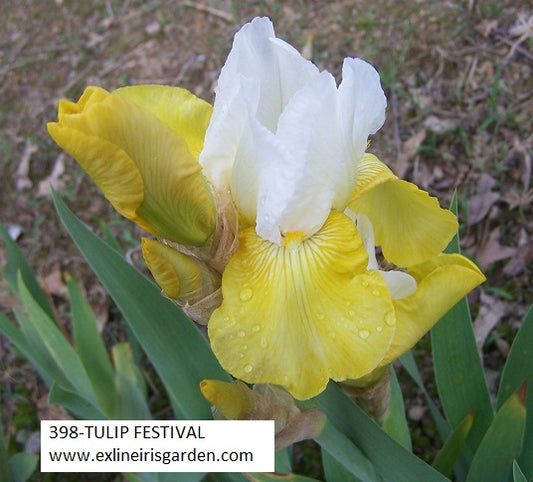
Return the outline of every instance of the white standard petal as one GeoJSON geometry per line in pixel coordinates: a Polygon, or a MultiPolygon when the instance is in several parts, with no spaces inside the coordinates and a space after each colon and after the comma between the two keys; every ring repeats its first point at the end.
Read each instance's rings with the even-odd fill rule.
{"type": "MultiPolygon", "coordinates": [[[[253,133],[252,124],[257,124],[256,120],[249,116],[242,132],[242,137],[237,150],[234,163],[231,172],[231,194],[234,202],[238,210],[240,223],[245,226],[254,226],[257,214],[258,188],[260,170],[260,164],[258,161],[258,151],[261,147],[253,133]]],[[[269,130],[263,129],[269,133],[269,130]]]]}
{"type": "Polygon", "coordinates": [[[346,58],[343,63],[342,74],[342,81],[339,87],[339,98],[345,146],[354,166],[363,155],[367,147],[368,136],[380,129],[385,120],[386,98],[381,85],[379,75],[375,68],[363,60],[356,58],[346,58]]]}
{"type": "Polygon", "coordinates": [[[277,131],[275,135],[261,131],[256,132],[262,140],[262,148],[258,151],[261,164],[256,231],[262,237],[279,244],[283,233],[301,231],[310,237],[320,228],[330,212],[339,182],[343,177],[347,166],[342,163],[338,133],[337,90],[334,78],[327,72],[322,72],[294,95],[280,117],[277,131]]]}
{"type": "Polygon", "coordinates": [[[272,24],[268,18],[263,17],[254,19],[249,23],[243,26],[235,36],[232,49],[219,77],[217,91],[217,98],[224,95],[225,91],[230,89],[236,77],[243,77],[258,83],[260,91],[259,100],[254,114],[258,121],[270,130],[275,133],[279,116],[294,93],[304,86],[312,77],[318,74],[318,68],[311,62],[302,57],[296,49],[282,40],[276,38],[272,24]]]}
{"type": "Polygon", "coordinates": [[[216,189],[220,190],[229,189],[231,182],[231,171],[238,154],[243,154],[245,149],[241,144],[250,144],[243,141],[243,137],[248,134],[247,124],[250,110],[254,109],[253,105],[257,105],[259,96],[259,84],[237,77],[233,83],[225,89],[224,95],[217,98],[210,122],[206,132],[203,149],[198,159],[203,168],[203,173],[216,189]]]}
{"type": "Polygon", "coordinates": [[[303,87],[308,80],[318,73],[318,69],[312,63],[305,59],[290,45],[276,38],[272,24],[268,18],[257,18],[243,26],[235,36],[232,49],[218,79],[213,113],[200,157],[200,161],[209,180],[218,188],[229,187],[231,172],[238,155],[249,154],[250,139],[241,139],[250,132],[247,125],[249,117],[253,117],[272,132],[276,130],[278,119],[285,106],[296,91],[303,87]],[[249,146],[244,148],[240,146],[241,142],[249,146]]]}

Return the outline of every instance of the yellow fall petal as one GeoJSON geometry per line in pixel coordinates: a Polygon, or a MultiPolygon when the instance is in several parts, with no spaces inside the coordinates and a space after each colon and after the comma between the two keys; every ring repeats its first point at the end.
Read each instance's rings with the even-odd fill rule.
{"type": "Polygon", "coordinates": [[[374,155],[366,152],[363,157],[358,161],[356,171],[356,183],[350,203],[354,201],[378,185],[388,180],[397,179],[397,178],[389,168],[374,155]]]}
{"type": "Polygon", "coordinates": [[[380,365],[387,365],[402,355],[418,342],[423,335],[429,331],[436,322],[470,291],[485,281],[485,277],[473,262],[458,254],[441,254],[426,262],[412,267],[408,271],[416,280],[418,284],[416,292],[410,296],[399,300],[393,300],[396,316],[397,328],[391,346],[380,365]]]}
{"type": "Polygon", "coordinates": [[[207,241],[214,231],[216,223],[216,212],[211,194],[201,173],[201,167],[189,149],[186,141],[148,110],[134,102],[96,87],[88,87],[77,104],[61,100],[59,104],[58,123],[48,123],[49,133],[59,145],[70,153],[91,176],[117,210],[126,217],[136,222],[149,232],[181,244],[200,246],[207,241]]]}
{"type": "Polygon", "coordinates": [[[251,227],[241,232],[239,248],[224,271],[222,285],[223,303],[213,314],[208,325],[210,341],[215,354],[224,368],[234,376],[248,383],[265,383],[283,385],[295,398],[304,399],[317,395],[326,387],[329,379],[340,380],[364,376],[378,365],[389,346],[394,333],[395,323],[392,303],[383,279],[376,271],[367,271],[368,256],[352,221],[344,214],[332,212],[321,229],[310,238],[304,239],[297,233],[285,238],[284,247],[262,240],[251,227]]]}
{"type": "Polygon", "coordinates": [[[192,258],[156,240],[145,238],[141,238],[143,256],[148,267],[157,283],[168,297],[182,301],[193,303],[216,290],[220,285],[219,276],[212,272],[198,260],[192,258]]]}
{"type": "Polygon", "coordinates": [[[373,226],[377,245],[381,246],[385,258],[398,266],[405,267],[420,263],[442,252],[458,229],[456,217],[448,210],[442,209],[436,199],[413,184],[399,179],[382,163],[375,156],[366,154],[359,164],[357,172],[357,182],[353,197],[348,206],[353,212],[365,214],[370,220],[373,226]]]}

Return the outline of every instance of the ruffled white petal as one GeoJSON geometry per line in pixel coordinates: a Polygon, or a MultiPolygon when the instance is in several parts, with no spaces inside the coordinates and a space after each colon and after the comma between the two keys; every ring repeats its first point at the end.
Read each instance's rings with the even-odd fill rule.
{"type": "Polygon", "coordinates": [[[252,133],[252,124],[257,121],[250,119],[244,128],[242,137],[240,141],[231,173],[230,186],[233,200],[238,209],[240,225],[248,227],[255,225],[257,213],[258,185],[260,174],[260,165],[257,161],[258,157],[258,145],[257,141],[252,133]]]}
{"type": "Polygon", "coordinates": [[[313,76],[318,74],[318,68],[302,57],[292,46],[276,38],[271,21],[266,18],[257,18],[245,25],[235,36],[232,49],[218,79],[213,113],[200,158],[206,176],[218,189],[229,188],[231,181],[231,170],[237,160],[242,160],[245,155],[250,156],[250,140],[242,137],[249,135],[249,129],[245,128],[250,115],[272,132],[276,130],[278,118],[293,94],[304,85],[313,76]],[[241,148],[241,143],[248,144],[241,148]]]}
{"type": "Polygon", "coordinates": [[[265,18],[256,18],[236,34],[233,46],[219,79],[213,113],[200,158],[206,176],[217,189],[230,189],[243,224],[256,226],[257,233],[264,239],[280,244],[285,233],[299,231],[310,237],[319,230],[332,209],[342,212],[351,198],[356,180],[356,166],[366,147],[368,136],[383,125],[386,101],[376,70],[361,59],[346,59],[343,68],[343,80],[338,89],[329,72],[319,73],[317,67],[302,57],[292,46],[275,37],[271,21],[265,18]]]}
{"type": "MultiPolygon", "coordinates": [[[[206,133],[203,149],[198,160],[203,167],[203,173],[212,184],[219,190],[229,189],[231,181],[231,172],[243,138],[247,134],[248,112],[251,106],[258,103],[259,87],[252,82],[237,77],[232,85],[227,87],[222,95],[217,95],[211,120],[206,133]]],[[[244,155],[241,150],[240,155],[244,155]]]]}
{"type": "Polygon", "coordinates": [[[333,199],[336,193],[339,179],[345,177],[346,165],[340,162],[340,143],[335,126],[338,120],[336,99],[337,91],[335,80],[329,73],[324,72],[314,78],[292,97],[279,119],[276,135],[270,137],[271,146],[259,150],[261,166],[261,178],[259,184],[259,201],[256,230],[260,236],[280,245],[282,233],[300,231],[310,236],[320,228],[330,212],[333,199]]]}
{"type": "MultiPolygon", "coordinates": [[[[318,69],[309,61],[303,58],[295,48],[282,40],[276,38],[271,20],[264,18],[256,18],[242,28],[235,36],[232,49],[218,79],[217,96],[217,101],[224,96],[226,89],[231,90],[231,86],[237,77],[251,79],[259,85],[260,94],[256,108],[255,116],[265,127],[274,132],[276,128],[278,119],[285,106],[289,101],[294,93],[307,83],[309,79],[318,74],[318,69]]],[[[215,110],[217,106],[215,101],[215,110]]]]}
{"type": "Polygon", "coordinates": [[[339,97],[341,112],[341,125],[345,138],[348,151],[347,153],[355,164],[363,155],[367,146],[368,136],[380,129],[385,120],[386,98],[381,85],[379,75],[375,68],[363,60],[356,58],[346,58],[343,63],[342,74],[342,81],[339,87],[339,97]]]}

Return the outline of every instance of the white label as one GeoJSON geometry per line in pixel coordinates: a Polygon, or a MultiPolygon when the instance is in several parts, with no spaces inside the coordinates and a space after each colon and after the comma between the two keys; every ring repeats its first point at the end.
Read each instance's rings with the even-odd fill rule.
{"type": "Polygon", "coordinates": [[[274,472],[274,421],[212,421],[160,421],[144,420],[126,421],[118,420],[96,421],[42,420],[41,425],[41,472],[274,472]]]}

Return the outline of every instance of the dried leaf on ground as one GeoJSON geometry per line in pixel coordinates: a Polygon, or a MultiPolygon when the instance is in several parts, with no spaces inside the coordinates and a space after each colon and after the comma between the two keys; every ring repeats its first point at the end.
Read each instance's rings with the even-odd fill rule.
{"type": "Polygon", "coordinates": [[[518,18],[514,25],[511,28],[509,32],[511,36],[526,36],[526,38],[533,38],[533,15],[529,15],[525,12],[521,12],[518,16],[518,18]]]}
{"type": "Polygon", "coordinates": [[[483,19],[479,24],[475,26],[475,30],[482,34],[483,36],[487,38],[493,32],[498,28],[498,21],[495,19],[489,20],[491,19],[483,19]]]}
{"type": "Polygon", "coordinates": [[[62,153],[57,156],[57,157],[54,163],[54,166],[49,176],[45,179],[39,182],[36,195],[37,198],[46,197],[51,197],[51,187],[58,191],[61,190],[64,184],[63,180],[61,178],[65,170],[65,155],[62,153]]]}
{"type": "Polygon", "coordinates": [[[529,190],[531,180],[532,170],[532,165],[530,151],[531,145],[530,141],[529,149],[525,143],[521,141],[517,135],[512,135],[514,149],[522,156],[523,167],[522,170],[522,176],[521,176],[525,191],[529,190]]]}
{"type": "Polygon", "coordinates": [[[505,246],[500,244],[501,228],[497,226],[490,234],[486,241],[479,249],[476,254],[476,258],[482,270],[486,270],[492,263],[514,256],[517,250],[516,247],[505,246]]]}
{"type": "Polygon", "coordinates": [[[518,207],[522,210],[527,210],[525,209],[530,208],[533,201],[533,189],[529,189],[528,191],[524,192],[513,187],[502,197],[502,200],[509,204],[509,206],[512,210],[518,207]]]}
{"type": "Polygon", "coordinates": [[[27,141],[25,146],[24,151],[20,159],[16,174],[16,189],[20,190],[32,187],[32,182],[29,177],[30,167],[30,162],[32,154],[38,151],[38,147],[33,142],[27,141]]]}
{"type": "Polygon", "coordinates": [[[59,268],[55,266],[54,270],[43,279],[46,289],[48,293],[59,296],[63,296],[67,294],[67,288],[63,281],[61,272],[59,268]]]}
{"type": "Polygon", "coordinates": [[[423,123],[424,127],[438,134],[443,134],[457,128],[457,121],[440,117],[434,115],[430,115],[425,119],[423,123]]]}
{"type": "Polygon", "coordinates": [[[474,330],[476,342],[478,349],[481,353],[483,347],[489,335],[507,313],[509,308],[508,303],[488,294],[481,292],[481,306],[474,322],[474,330]]]}
{"type": "Polygon", "coordinates": [[[395,172],[399,178],[404,178],[405,175],[409,166],[410,161],[417,152],[420,146],[426,137],[426,129],[421,129],[404,142],[403,142],[401,154],[398,159],[396,163],[396,167],[395,172]]]}
{"type": "Polygon", "coordinates": [[[493,204],[500,199],[500,193],[491,190],[496,185],[496,181],[488,174],[483,174],[481,177],[476,194],[470,197],[467,204],[468,210],[468,216],[467,225],[473,225],[481,221],[486,216],[493,204]]]}
{"type": "Polygon", "coordinates": [[[529,266],[533,263],[533,242],[529,242],[528,244],[521,246],[517,247],[516,253],[513,257],[507,264],[503,270],[504,274],[514,277],[520,274],[529,266]]]}

